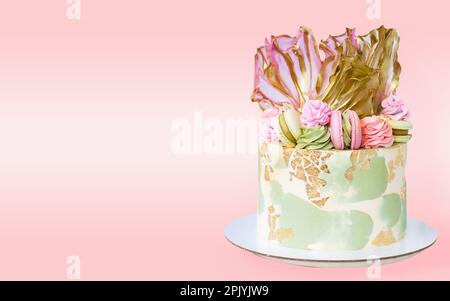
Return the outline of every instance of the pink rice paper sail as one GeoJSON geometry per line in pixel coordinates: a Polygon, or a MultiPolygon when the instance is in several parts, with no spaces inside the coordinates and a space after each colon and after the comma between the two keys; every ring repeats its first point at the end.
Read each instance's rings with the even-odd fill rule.
{"type": "Polygon", "coordinates": [[[272,36],[270,40],[266,40],[265,46],[259,48],[255,57],[255,83],[252,100],[258,102],[261,108],[265,109],[270,106],[290,106],[295,109],[300,109],[306,100],[317,97],[316,85],[322,63],[320,58],[317,44],[310,30],[302,27],[295,37],[285,36],[272,36]]]}
{"type": "Polygon", "coordinates": [[[399,37],[395,29],[387,29],[383,26],[363,36],[357,36],[355,29],[347,29],[344,34],[337,36],[330,36],[327,40],[320,42],[320,49],[324,55],[321,61],[316,42],[310,30],[301,27],[296,37],[283,36],[273,37],[267,41],[265,46],[258,49],[255,59],[255,85],[252,100],[258,102],[261,108],[289,106],[300,110],[307,99],[316,99],[324,101],[334,110],[355,110],[360,117],[370,116],[381,112],[381,101],[393,93],[397,89],[401,69],[397,59],[397,53],[399,45],[399,37]]]}

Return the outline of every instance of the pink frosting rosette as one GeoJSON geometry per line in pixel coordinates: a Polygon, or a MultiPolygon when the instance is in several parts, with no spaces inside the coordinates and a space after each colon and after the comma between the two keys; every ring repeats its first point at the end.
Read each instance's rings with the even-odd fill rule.
{"type": "Polygon", "coordinates": [[[362,137],[362,147],[367,148],[389,147],[393,145],[394,139],[391,128],[386,120],[379,116],[372,116],[363,118],[360,122],[361,123],[362,137]]]}
{"type": "Polygon", "coordinates": [[[409,118],[409,111],[404,102],[402,99],[395,95],[392,95],[383,100],[381,104],[383,109],[381,114],[385,117],[394,120],[405,120],[409,118]]]}
{"type": "Polygon", "coordinates": [[[276,132],[276,124],[279,113],[280,114],[279,110],[275,107],[271,108],[269,108],[263,111],[262,117],[260,121],[260,138],[262,141],[271,142],[277,142],[280,140],[276,132]]]}
{"type": "Polygon", "coordinates": [[[302,109],[301,123],[307,127],[314,127],[327,125],[330,121],[332,111],[330,107],[325,103],[321,101],[309,99],[304,105],[302,109]]]}

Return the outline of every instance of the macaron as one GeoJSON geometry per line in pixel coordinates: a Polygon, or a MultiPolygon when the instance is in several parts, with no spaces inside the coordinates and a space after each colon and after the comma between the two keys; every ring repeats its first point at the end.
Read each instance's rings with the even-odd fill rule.
{"type": "Polygon", "coordinates": [[[301,125],[300,118],[301,116],[299,112],[295,110],[287,110],[280,113],[278,117],[278,121],[276,127],[277,133],[283,145],[289,147],[295,147],[297,143],[297,139],[301,132],[301,125]]]}
{"type": "Polygon", "coordinates": [[[343,150],[345,146],[344,143],[343,133],[342,122],[342,114],[340,111],[336,110],[332,112],[329,126],[330,130],[331,140],[335,148],[339,150],[343,150]]]}
{"type": "Polygon", "coordinates": [[[360,124],[360,120],[356,112],[349,110],[343,113],[337,110],[332,112],[330,123],[330,133],[332,142],[335,148],[339,150],[348,149],[359,149],[361,145],[362,137],[361,127],[360,124]]]}
{"type": "Polygon", "coordinates": [[[350,146],[352,150],[358,149],[361,147],[362,139],[362,133],[359,116],[356,112],[352,110],[347,110],[349,111],[344,112],[344,118],[347,117],[351,125],[351,144],[350,146]]]}
{"type": "Polygon", "coordinates": [[[388,119],[388,123],[391,127],[392,129],[392,133],[394,138],[394,142],[399,143],[406,143],[410,140],[412,136],[408,131],[412,129],[412,125],[409,121],[405,120],[392,120],[388,119]]]}

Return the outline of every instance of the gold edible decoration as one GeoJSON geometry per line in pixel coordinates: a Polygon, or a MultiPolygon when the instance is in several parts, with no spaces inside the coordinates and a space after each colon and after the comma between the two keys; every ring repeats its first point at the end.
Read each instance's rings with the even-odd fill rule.
{"type": "MultiPolygon", "coordinates": [[[[351,32],[347,33],[348,37],[343,40],[343,42],[335,41],[336,49],[336,54],[328,53],[329,56],[326,66],[332,63],[334,71],[330,77],[327,88],[322,88],[323,92],[319,98],[330,105],[333,109],[343,111],[351,109],[357,112],[360,117],[375,115],[379,114],[381,110],[381,101],[392,93],[398,86],[401,69],[398,59],[397,53],[400,39],[397,33],[394,29],[387,29],[383,26],[363,36],[357,37],[357,44],[350,41],[351,32]]],[[[329,48],[322,41],[321,48],[323,50],[329,48]]]]}
{"type": "Polygon", "coordinates": [[[398,88],[401,67],[398,61],[399,35],[394,29],[388,29],[382,26],[365,35],[357,36],[354,29],[347,29],[345,33],[339,36],[332,36],[318,45],[310,29],[302,27],[294,38],[286,35],[280,36],[273,36],[267,41],[265,46],[258,48],[255,58],[255,85],[251,100],[258,102],[261,108],[288,106],[301,110],[307,99],[317,99],[326,102],[334,110],[353,110],[361,117],[377,115],[381,112],[381,101],[392,94],[398,88]],[[319,48],[324,56],[321,60],[319,48]]]}
{"type": "Polygon", "coordinates": [[[402,144],[402,146],[398,147],[398,151],[395,160],[395,165],[398,166],[405,166],[406,157],[406,153],[405,148],[402,144]]]}
{"type": "Polygon", "coordinates": [[[283,148],[283,159],[285,163],[286,166],[288,166],[290,157],[291,157],[292,153],[294,150],[294,148],[284,147],[283,148]]]}
{"type": "Polygon", "coordinates": [[[275,209],[273,205],[271,205],[268,209],[268,217],[269,231],[268,240],[276,240],[281,241],[290,238],[294,235],[294,232],[292,228],[278,228],[277,230],[277,222],[280,216],[279,214],[275,214],[275,209]]]}
{"type": "Polygon", "coordinates": [[[320,208],[324,207],[329,198],[330,197],[325,197],[327,198],[323,198],[319,200],[313,201],[314,204],[320,208]]]}
{"type": "Polygon", "coordinates": [[[407,189],[406,179],[403,175],[402,180],[402,185],[400,193],[400,197],[402,201],[406,201],[407,189]]]}
{"type": "Polygon", "coordinates": [[[295,149],[291,156],[290,165],[291,170],[293,176],[302,181],[305,182],[305,188],[309,201],[320,207],[323,207],[328,199],[328,197],[324,198],[320,193],[320,189],[328,184],[325,180],[319,177],[321,172],[325,173],[329,173],[329,170],[326,161],[331,157],[332,153],[315,150],[309,150],[295,149]]]}
{"type": "Polygon", "coordinates": [[[267,164],[265,167],[264,176],[265,181],[270,181],[270,168],[267,164]]]}
{"type": "Polygon", "coordinates": [[[397,241],[396,240],[391,230],[390,229],[388,230],[384,230],[380,231],[378,235],[376,236],[372,242],[373,245],[376,246],[383,246],[395,243],[397,241]]]}
{"type": "Polygon", "coordinates": [[[396,155],[394,159],[389,161],[388,164],[388,183],[392,182],[395,178],[395,167],[403,167],[405,164],[406,157],[405,152],[405,148],[402,146],[398,146],[396,155]]]}
{"type": "Polygon", "coordinates": [[[321,100],[325,102],[334,110],[338,110],[342,111],[349,110],[353,110],[361,117],[374,115],[378,110],[378,106],[381,100],[377,101],[375,97],[380,87],[379,71],[369,67],[363,63],[360,57],[352,57],[342,56],[337,58],[338,64],[333,75],[331,75],[328,86],[320,97],[321,100]]]}
{"type": "Polygon", "coordinates": [[[363,150],[354,150],[352,151],[350,156],[351,164],[352,164],[346,171],[344,176],[349,182],[353,181],[353,174],[356,170],[360,169],[361,170],[365,170],[369,169],[370,165],[370,160],[371,158],[376,156],[378,154],[377,153],[376,149],[365,149],[363,150]]]}
{"type": "Polygon", "coordinates": [[[395,166],[395,162],[396,161],[392,160],[390,162],[389,160],[388,167],[388,177],[387,179],[388,183],[392,182],[395,178],[395,170],[394,172],[395,166]]]}
{"type": "Polygon", "coordinates": [[[265,142],[261,144],[260,151],[261,160],[262,168],[264,168],[264,180],[267,181],[271,181],[271,175],[274,171],[271,163],[271,159],[269,151],[268,144],[265,142]]]}
{"type": "MultiPolygon", "coordinates": [[[[363,60],[369,67],[379,70],[380,76],[380,81],[381,89],[377,93],[375,101],[376,108],[380,109],[380,102],[385,98],[395,91],[398,86],[401,71],[401,67],[398,61],[398,51],[400,38],[395,29],[388,29],[383,26],[368,33],[367,35],[358,37],[358,42],[363,60]]],[[[378,114],[379,110],[374,112],[378,114]]]]}

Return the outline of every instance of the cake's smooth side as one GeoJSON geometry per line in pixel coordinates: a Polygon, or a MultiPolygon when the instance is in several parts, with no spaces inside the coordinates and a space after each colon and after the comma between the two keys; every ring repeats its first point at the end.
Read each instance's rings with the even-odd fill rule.
{"type": "Polygon", "coordinates": [[[271,244],[300,249],[323,250],[353,250],[366,249],[391,244],[403,238],[406,228],[406,181],[404,171],[406,160],[406,144],[397,144],[389,148],[350,150],[307,150],[286,148],[277,143],[263,143],[259,147],[259,184],[258,231],[260,238],[271,244]]]}

